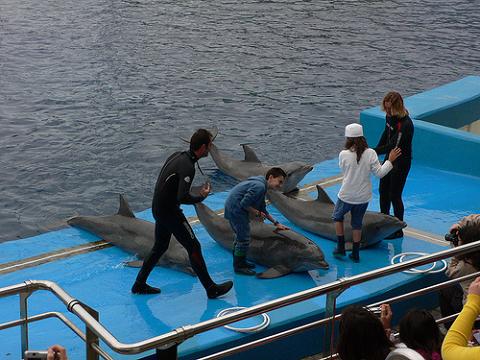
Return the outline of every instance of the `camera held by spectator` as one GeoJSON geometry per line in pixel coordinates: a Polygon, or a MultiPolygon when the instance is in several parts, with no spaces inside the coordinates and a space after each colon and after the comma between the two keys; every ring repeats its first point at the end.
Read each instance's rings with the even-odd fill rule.
{"type": "Polygon", "coordinates": [[[453,230],[453,231],[446,234],[445,235],[445,240],[449,242],[454,246],[452,247],[457,247],[458,245],[459,240],[458,235],[458,231],[453,230]]]}

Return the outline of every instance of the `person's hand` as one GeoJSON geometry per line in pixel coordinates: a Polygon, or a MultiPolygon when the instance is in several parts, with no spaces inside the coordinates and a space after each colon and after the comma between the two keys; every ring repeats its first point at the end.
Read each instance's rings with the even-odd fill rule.
{"type": "Polygon", "coordinates": [[[267,217],[265,213],[261,211],[257,211],[256,214],[257,217],[260,218],[261,221],[264,221],[266,218],[267,217]]]}
{"type": "Polygon", "coordinates": [[[276,226],[276,231],[289,230],[290,230],[290,228],[282,224],[278,223],[274,226],[276,226]]]}
{"type": "Polygon", "coordinates": [[[453,234],[457,233],[460,227],[458,223],[457,223],[455,224],[454,224],[450,227],[449,232],[449,233],[453,234]]]}
{"type": "Polygon", "coordinates": [[[395,148],[391,150],[389,154],[388,159],[390,162],[394,162],[401,154],[401,149],[399,147],[395,147],[395,148]]]}
{"type": "Polygon", "coordinates": [[[202,187],[200,191],[200,195],[203,197],[207,197],[209,194],[211,190],[211,184],[208,182],[206,182],[202,187]]]}
{"type": "Polygon", "coordinates": [[[470,285],[468,290],[468,294],[471,294],[480,295],[480,277],[477,277],[470,285]]]}
{"type": "Polygon", "coordinates": [[[381,309],[380,320],[383,326],[386,331],[390,331],[391,326],[391,322],[393,314],[391,308],[389,304],[381,304],[380,309],[381,309]]]}
{"type": "Polygon", "coordinates": [[[65,348],[59,345],[52,345],[48,350],[47,356],[47,360],[68,360],[65,348]]]}

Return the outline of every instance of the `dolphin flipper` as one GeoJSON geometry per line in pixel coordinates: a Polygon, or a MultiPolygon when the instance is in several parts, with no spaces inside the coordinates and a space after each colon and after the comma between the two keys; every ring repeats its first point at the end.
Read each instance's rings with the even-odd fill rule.
{"type": "Polygon", "coordinates": [[[263,272],[256,275],[257,278],[266,279],[268,279],[280,277],[288,274],[292,272],[293,271],[289,268],[283,265],[278,265],[273,267],[272,267],[263,272]]]}

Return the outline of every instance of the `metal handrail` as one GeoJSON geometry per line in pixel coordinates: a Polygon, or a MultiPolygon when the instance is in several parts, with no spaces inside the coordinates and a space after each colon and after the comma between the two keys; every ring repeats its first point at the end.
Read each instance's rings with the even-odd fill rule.
{"type": "MultiPolygon", "coordinates": [[[[26,323],[30,323],[42,320],[49,318],[57,318],[60,320],[76,334],[80,338],[85,342],[87,341],[87,338],[84,332],[83,332],[72,322],[60,312],[45,312],[37,315],[29,316],[28,319],[20,319],[0,324],[0,330],[2,330],[13,327],[21,325],[26,323]]],[[[114,360],[105,351],[95,344],[91,344],[94,350],[104,358],[108,360],[114,360]]]]}
{"type": "MultiPolygon", "coordinates": [[[[341,314],[336,314],[335,316],[329,317],[302,325],[256,340],[246,343],[203,357],[197,360],[214,360],[239,353],[245,350],[249,349],[284,338],[297,333],[315,328],[328,323],[333,319],[336,321],[341,318],[341,314]]],[[[415,290],[404,294],[367,305],[367,307],[375,307],[386,303],[391,304],[399,301],[408,299],[450,286],[454,284],[480,276],[480,271],[474,273],[453,279],[418,290],[415,290]]],[[[436,319],[438,324],[455,319],[459,313],[436,319]]]]}
{"type": "Polygon", "coordinates": [[[20,325],[54,317],[58,318],[60,320],[74,332],[83,340],[86,341],[86,335],[74,324],[61,313],[57,312],[48,312],[39,314],[32,316],[28,316],[28,320],[24,319],[20,319],[1,324],[0,325],[0,330],[2,330],[20,325]]]}
{"type": "Polygon", "coordinates": [[[83,321],[89,329],[105,342],[112,350],[124,354],[137,354],[152,349],[180,343],[193,336],[218,327],[269,311],[300,302],[335,291],[344,290],[354,285],[395,273],[411,268],[421,266],[436,261],[458,255],[462,255],[478,249],[480,245],[478,241],[450,249],[364,273],[347,278],[342,278],[330,283],[283,297],[220,317],[195,324],[180,327],[162,335],[138,342],[128,344],[119,342],[109,331],[88,312],[81,302],[72,297],[54,282],[42,280],[30,280],[20,284],[0,288],[0,297],[17,294],[26,291],[47,290],[52,292],[66,305],[68,310],[73,313],[83,321]]]}

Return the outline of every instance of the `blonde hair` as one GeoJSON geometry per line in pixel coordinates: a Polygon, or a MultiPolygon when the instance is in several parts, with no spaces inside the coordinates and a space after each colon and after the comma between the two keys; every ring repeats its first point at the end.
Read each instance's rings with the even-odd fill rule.
{"type": "Polygon", "coordinates": [[[407,109],[405,108],[402,96],[398,92],[392,91],[386,94],[382,101],[381,109],[386,112],[388,108],[390,111],[390,115],[395,116],[404,117],[409,114],[407,109]]]}

